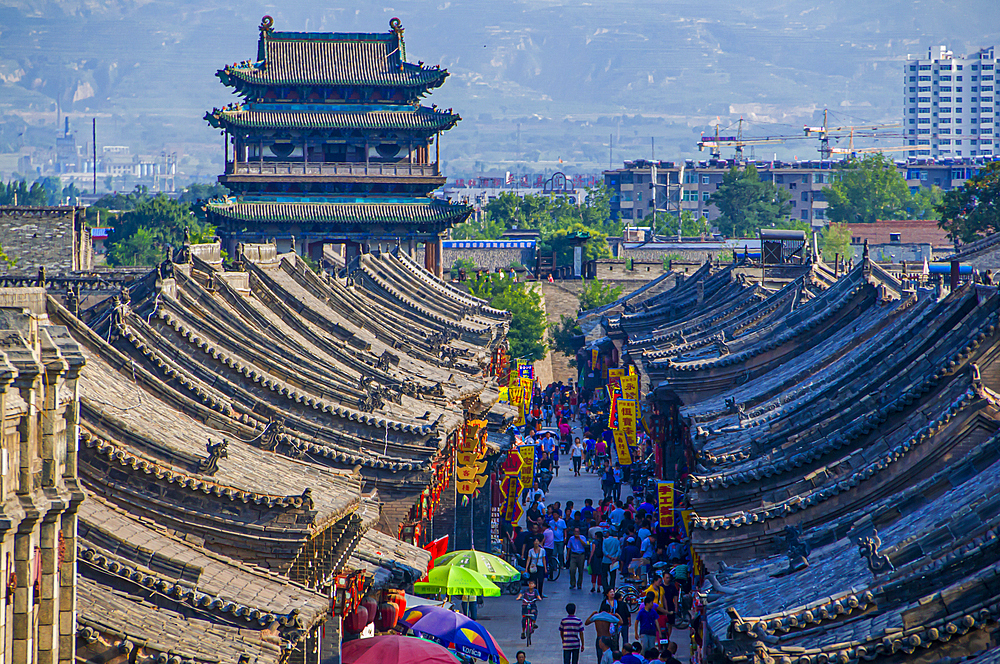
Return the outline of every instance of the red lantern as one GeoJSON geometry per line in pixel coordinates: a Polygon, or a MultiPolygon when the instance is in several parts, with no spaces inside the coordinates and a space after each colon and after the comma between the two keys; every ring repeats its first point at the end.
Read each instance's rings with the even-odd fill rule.
{"type": "Polygon", "coordinates": [[[368,614],[367,610],[363,605],[359,605],[356,609],[345,617],[344,622],[344,626],[345,630],[351,633],[359,633],[363,631],[368,624],[368,614]]]}
{"type": "Polygon", "coordinates": [[[366,609],[368,618],[367,624],[371,624],[375,620],[379,605],[376,599],[370,596],[362,599],[361,605],[366,609]]]}
{"type": "Polygon", "coordinates": [[[397,615],[399,618],[404,614],[407,606],[405,594],[401,592],[394,598],[398,608],[397,615]]]}
{"type": "Polygon", "coordinates": [[[375,621],[375,615],[378,611],[378,600],[373,597],[366,597],[361,601],[361,605],[368,611],[368,625],[375,621]]]}
{"type": "Polygon", "coordinates": [[[397,624],[398,608],[397,604],[390,602],[384,602],[378,606],[378,611],[375,624],[376,628],[379,632],[383,632],[391,630],[397,624]]]}

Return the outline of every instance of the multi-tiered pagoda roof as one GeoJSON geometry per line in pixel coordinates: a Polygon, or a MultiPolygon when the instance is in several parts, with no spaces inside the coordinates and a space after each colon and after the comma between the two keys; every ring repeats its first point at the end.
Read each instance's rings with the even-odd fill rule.
{"type": "Polygon", "coordinates": [[[235,195],[207,204],[208,215],[234,254],[237,242],[275,239],[283,250],[292,246],[319,259],[324,245],[337,245],[346,259],[380,242],[407,242],[412,250],[418,241],[430,245],[428,267],[436,270],[440,233],[468,218],[472,208],[432,199],[429,194],[444,183],[439,166],[441,133],[454,127],[461,117],[452,111],[420,105],[420,99],[445,81],[447,70],[406,62],[403,28],[394,18],[387,33],[307,33],[274,31],[270,16],[261,23],[257,59],[223,67],[216,75],[242,98],[241,102],[207,112],[206,121],[226,134],[226,172],[219,178],[235,195]]]}

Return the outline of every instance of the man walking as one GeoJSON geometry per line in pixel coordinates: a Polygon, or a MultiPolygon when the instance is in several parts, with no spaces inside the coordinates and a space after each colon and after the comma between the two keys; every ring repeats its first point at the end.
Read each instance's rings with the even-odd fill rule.
{"type": "Polygon", "coordinates": [[[566,607],[567,616],[560,623],[559,628],[563,649],[563,664],[579,664],[579,658],[584,646],[584,624],[576,614],[576,607],[575,603],[568,603],[566,607]]]}
{"type": "Polygon", "coordinates": [[[572,535],[567,542],[567,546],[569,553],[569,572],[570,588],[582,589],[582,582],[589,543],[586,537],[582,536],[579,527],[575,527],[572,535]]]}

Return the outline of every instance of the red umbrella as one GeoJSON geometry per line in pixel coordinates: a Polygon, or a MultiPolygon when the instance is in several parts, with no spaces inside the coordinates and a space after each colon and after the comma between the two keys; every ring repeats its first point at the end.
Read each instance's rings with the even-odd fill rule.
{"type": "Polygon", "coordinates": [[[371,638],[353,640],[343,645],[342,650],[343,664],[410,664],[417,662],[424,664],[456,664],[458,658],[445,648],[430,641],[414,637],[394,635],[384,635],[371,638]]]}

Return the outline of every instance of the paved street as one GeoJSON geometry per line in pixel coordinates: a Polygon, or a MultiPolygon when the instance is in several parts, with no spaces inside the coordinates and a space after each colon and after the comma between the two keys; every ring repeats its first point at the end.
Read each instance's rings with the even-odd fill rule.
{"type": "MultiPolygon", "coordinates": [[[[577,615],[584,620],[600,606],[599,593],[590,593],[590,578],[585,577],[583,590],[569,590],[568,571],[564,569],[556,582],[546,582],[544,590],[547,597],[539,602],[539,625],[530,648],[520,638],[520,605],[513,596],[505,595],[499,598],[486,598],[484,606],[480,608],[478,618],[496,639],[512,663],[518,650],[525,650],[531,664],[562,664],[562,651],[558,628],[559,622],[565,615],[565,605],[570,602],[577,603],[577,615]]],[[[564,507],[567,500],[573,500],[578,507],[582,507],[584,499],[590,497],[597,501],[602,495],[598,476],[584,472],[579,478],[573,476],[566,459],[562,459],[560,475],[552,480],[546,504],[559,500],[564,507]]],[[[590,625],[586,630],[585,649],[581,658],[581,664],[592,664],[597,661],[594,643],[596,634],[590,625]]],[[[687,632],[678,630],[673,637],[678,643],[678,659],[685,663],[689,655],[689,641],[687,632]]],[[[623,498],[630,494],[627,488],[623,490],[623,498]]]]}

